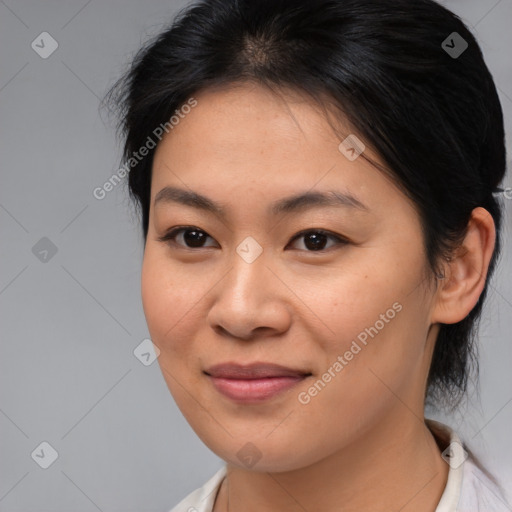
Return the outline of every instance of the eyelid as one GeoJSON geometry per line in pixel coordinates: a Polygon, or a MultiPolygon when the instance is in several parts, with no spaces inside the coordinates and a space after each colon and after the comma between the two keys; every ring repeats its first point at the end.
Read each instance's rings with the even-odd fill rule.
{"type": "Polygon", "coordinates": [[[161,236],[156,239],[157,241],[162,242],[168,243],[170,242],[184,249],[193,250],[199,249],[203,249],[206,247],[201,247],[197,248],[189,247],[184,246],[175,242],[174,239],[177,235],[184,231],[190,230],[191,231],[199,231],[205,233],[209,237],[213,239],[206,231],[196,226],[189,225],[187,226],[177,226],[167,231],[161,236]]]}
{"type": "MultiPolygon", "coordinates": [[[[157,241],[169,243],[170,242],[184,249],[191,250],[204,249],[212,246],[193,248],[178,244],[174,240],[175,237],[182,232],[187,230],[194,231],[199,231],[206,234],[210,238],[214,239],[204,230],[196,226],[188,225],[190,226],[177,226],[169,230],[161,236],[157,238],[157,241]]],[[[320,233],[337,241],[336,245],[344,245],[350,243],[348,239],[340,235],[321,228],[307,228],[295,234],[288,243],[287,246],[299,238],[310,233],[320,233]]],[[[318,251],[304,251],[302,252],[315,253],[319,253],[321,254],[326,252],[330,249],[322,249],[318,251]]]]}
{"type": "MultiPolygon", "coordinates": [[[[319,233],[326,236],[337,240],[338,243],[345,244],[349,243],[348,239],[342,236],[325,229],[319,228],[309,228],[301,231],[296,234],[290,241],[291,242],[295,241],[298,238],[307,234],[312,233],[319,233]]],[[[307,251],[310,252],[316,252],[314,251],[307,251]]],[[[317,252],[322,252],[321,250],[317,252]]]]}

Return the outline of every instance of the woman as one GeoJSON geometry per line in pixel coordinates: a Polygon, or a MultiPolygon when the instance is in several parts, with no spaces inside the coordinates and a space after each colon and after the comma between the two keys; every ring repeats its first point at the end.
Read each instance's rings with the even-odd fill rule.
{"type": "Polygon", "coordinates": [[[431,0],[203,0],[183,11],[172,26],[139,52],[130,70],[112,93],[121,110],[130,192],[141,210],[145,247],[142,274],[142,302],[151,337],[159,352],[159,364],[176,403],[195,432],[227,465],[174,508],[172,512],[393,510],[423,512],[510,510],[497,483],[476,460],[451,428],[424,417],[425,401],[440,407],[455,407],[465,391],[474,354],[472,340],[500,248],[501,207],[495,196],[506,169],[502,112],[495,87],[475,39],[456,15],[431,0]]]}

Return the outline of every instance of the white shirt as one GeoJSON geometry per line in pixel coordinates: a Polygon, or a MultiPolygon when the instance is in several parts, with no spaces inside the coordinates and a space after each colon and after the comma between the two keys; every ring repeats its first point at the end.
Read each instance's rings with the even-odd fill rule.
{"type": "MultiPolygon", "coordinates": [[[[445,432],[450,444],[454,449],[451,454],[447,483],[435,512],[512,512],[512,508],[507,502],[500,489],[478,467],[470,457],[464,459],[462,448],[464,446],[459,437],[451,428],[441,423],[427,419],[427,423],[445,432]],[[460,452],[456,453],[458,447],[460,452]]],[[[173,508],[169,512],[211,512],[218,492],[227,472],[227,466],[224,465],[201,487],[192,492],[173,508]]]]}

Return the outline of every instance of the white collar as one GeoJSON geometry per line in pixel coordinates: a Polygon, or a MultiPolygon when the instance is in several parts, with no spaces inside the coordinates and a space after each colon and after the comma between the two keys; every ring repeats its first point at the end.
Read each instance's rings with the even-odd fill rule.
{"type": "MultiPolygon", "coordinates": [[[[460,465],[454,464],[450,465],[447,481],[446,485],[440,500],[434,512],[452,512],[456,510],[460,498],[464,472],[465,460],[460,465]]],[[[433,429],[440,431],[444,434],[445,439],[441,440],[447,444],[447,446],[456,443],[462,448],[463,444],[457,433],[448,426],[442,423],[426,418],[425,422],[435,437],[437,432],[432,432],[433,429]]]]}

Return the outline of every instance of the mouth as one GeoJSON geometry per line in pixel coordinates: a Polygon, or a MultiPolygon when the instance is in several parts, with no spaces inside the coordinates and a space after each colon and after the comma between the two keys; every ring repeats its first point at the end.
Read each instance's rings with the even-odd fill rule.
{"type": "Polygon", "coordinates": [[[204,372],[208,377],[218,392],[236,402],[243,403],[259,403],[268,400],[293,387],[312,375],[311,372],[286,367],[270,363],[253,363],[249,365],[242,365],[235,363],[225,363],[213,366],[204,372]]]}

